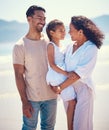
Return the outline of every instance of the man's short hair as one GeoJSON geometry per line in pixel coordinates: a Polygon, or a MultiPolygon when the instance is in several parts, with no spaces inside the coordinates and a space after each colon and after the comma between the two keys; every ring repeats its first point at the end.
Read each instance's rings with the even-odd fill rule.
{"type": "Polygon", "coordinates": [[[42,7],[35,5],[33,5],[29,7],[26,13],[26,17],[33,16],[35,11],[37,11],[37,10],[46,12],[46,10],[42,7]]]}

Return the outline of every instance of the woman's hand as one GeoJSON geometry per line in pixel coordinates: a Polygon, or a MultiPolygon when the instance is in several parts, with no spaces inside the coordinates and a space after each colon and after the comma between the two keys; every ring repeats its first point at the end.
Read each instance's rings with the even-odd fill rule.
{"type": "Polygon", "coordinates": [[[67,76],[69,77],[67,78],[71,78],[73,75],[73,71],[70,72],[69,71],[67,76]]]}

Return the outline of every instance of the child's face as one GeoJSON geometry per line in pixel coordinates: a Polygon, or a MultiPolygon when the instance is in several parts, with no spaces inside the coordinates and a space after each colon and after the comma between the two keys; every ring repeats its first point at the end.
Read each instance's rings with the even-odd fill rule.
{"type": "Polygon", "coordinates": [[[65,34],[65,27],[62,25],[58,25],[60,26],[57,26],[55,31],[52,31],[52,38],[54,39],[63,40],[65,36],[66,32],[65,34]]]}

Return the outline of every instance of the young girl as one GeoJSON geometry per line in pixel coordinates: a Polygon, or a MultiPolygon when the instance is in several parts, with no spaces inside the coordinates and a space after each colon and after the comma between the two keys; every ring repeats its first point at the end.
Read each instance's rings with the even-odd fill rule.
{"type": "MultiPolygon", "coordinates": [[[[52,86],[57,86],[59,90],[61,88],[58,85],[63,82],[64,82],[65,79],[71,76],[71,72],[69,72],[65,71],[65,65],[64,61],[65,57],[64,50],[61,44],[60,45],[60,40],[63,40],[65,36],[65,28],[63,22],[60,21],[55,19],[49,23],[48,24],[46,30],[48,37],[50,41],[47,48],[48,59],[48,63],[49,69],[46,77],[47,83],[51,85],[52,86]]],[[[67,112],[66,110],[67,116],[67,118],[68,130],[73,130],[73,118],[75,106],[75,98],[76,96],[74,90],[72,86],[70,86],[61,91],[60,96],[62,97],[63,101],[67,101],[68,103],[67,112]]]]}

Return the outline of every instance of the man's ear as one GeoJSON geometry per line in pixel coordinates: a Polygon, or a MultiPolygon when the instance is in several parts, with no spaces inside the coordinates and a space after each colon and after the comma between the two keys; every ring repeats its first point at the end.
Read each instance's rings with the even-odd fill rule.
{"type": "Polygon", "coordinates": [[[31,21],[31,17],[27,17],[27,21],[30,22],[31,21]]]}

